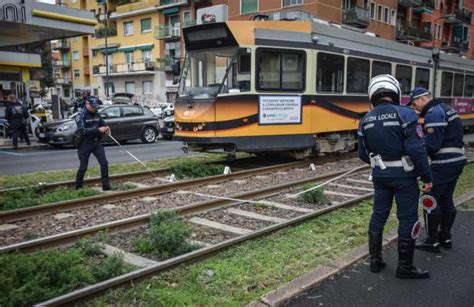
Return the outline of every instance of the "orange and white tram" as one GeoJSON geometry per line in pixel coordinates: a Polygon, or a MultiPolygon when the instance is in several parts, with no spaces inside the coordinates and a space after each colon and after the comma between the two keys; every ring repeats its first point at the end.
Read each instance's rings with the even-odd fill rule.
{"type": "Polygon", "coordinates": [[[392,74],[400,81],[403,94],[402,103],[407,101],[410,90],[416,86],[428,87],[439,98],[452,105],[460,114],[466,126],[474,125],[474,114],[472,110],[474,91],[474,62],[459,57],[441,53],[435,69],[432,51],[387,40],[351,30],[315,21],[231,21],[199,25],[183,29],[187,52],[181,73],[177,100],[175,104],[176,138],[183,141],[190,150],[199,151],[222,149],[229,153],[242,152],[262,153],[277,152],[303,157],[311,154],[354,150],[356,143],[356,131],[359,120],[370,107],[367,94],[368,83],[372,76],[385,73],[392,74]]]}

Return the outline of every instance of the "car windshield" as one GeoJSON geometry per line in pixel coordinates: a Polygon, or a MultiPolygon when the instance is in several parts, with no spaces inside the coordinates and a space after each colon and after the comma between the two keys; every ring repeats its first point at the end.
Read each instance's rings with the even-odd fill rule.
{"type": "Polygon", "coordinates": [[[223,84],[229,68],[237,54],[238,48],[223,48],[225,49],[193,51],[187,54],[184,65],[179,87],[179,96],[200,99],[205,99],[215,97],[219,92],[225,91],[223,84]]]}

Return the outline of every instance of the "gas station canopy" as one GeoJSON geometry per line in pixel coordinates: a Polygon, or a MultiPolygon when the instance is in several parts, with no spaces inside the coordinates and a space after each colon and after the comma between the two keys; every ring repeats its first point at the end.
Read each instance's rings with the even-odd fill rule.
{"type": "Polygon", "coordinates": [[[34,42],[58,39],[84,35],[94,34],[94,29],[97,22],[93,13],[88,11],[66,8],[66,7],[37,2],[33,0],[0,0],[0,47],[14,45],[19,45],[34,42]]]}

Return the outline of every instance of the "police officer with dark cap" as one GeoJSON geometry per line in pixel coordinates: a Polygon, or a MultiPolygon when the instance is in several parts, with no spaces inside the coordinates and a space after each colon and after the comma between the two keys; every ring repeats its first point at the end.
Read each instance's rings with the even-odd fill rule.
{"type": "Polygon", "coordinates": [[[451,229],[456,217],[456,211],[453,201],[453,195],[457,181],[466,163],[463,146],[463,125],[458,113],[442,101],[434,99],[428,89],[417,87],[411,91],[409,104],[420,113],[420,117],[424,118],[424,140],[426,149],[431,161],[431,169],[433,177],[433,189],[419,199],[424,208],[425,225],[427,232],[427,237],[415,245],[419,249],[434,252],[440,252],[440,247],[447,248],[452,248],[451,229]]]}
{"type": "Polygon", "coordinates": [[[78,153],[80,164],[76,177],[76,189],[82,188],[83,184],[84,176],[87,170],[89,158],[92,153],[95,157],[100,165],[102,187],[104,191],[111,189],[108,174],[108,163],[106,158],[104,149],[101,143],[102,137],[110,131],[108,125],[107,127],[97,110],[99,106],[95,99],[89,99],[85,104],[85,108],[76,117],[76,121],[78,128],[78,138],[80,139],[78,149],[78,153]]]}
{"type": "Polygon", "coordinates": [[[369,240],[370,270],[375,273],[379,273],[385,266],[382,256],[382,246],[384,226],[390,213],[394,196],[397,204],[397,216],[399,221],[398,236],[398,251],[399,259],[395,277],[406,279],[422,279],[429,278],[429,272],[416,268],[413,264],[415,241],[421,227],[418,217],[418,209],[419,189],[416,177],[420,176],[424,184],[421,190],[428,191],[432,186],[432,179],[427,154],[423,144],[422,135],[417,131],[418,117],[412,109],[399,105],[401,93],[399,83],[392,75],[379,75],[371,79],[369,86],[369,96],[373,109],[364,116],[360,123],[358,131],[359,151],[359,157],[365,162],[370,164],[372,168],[371,176],[374,186],[374,204],[368,232],[369,240]]]}

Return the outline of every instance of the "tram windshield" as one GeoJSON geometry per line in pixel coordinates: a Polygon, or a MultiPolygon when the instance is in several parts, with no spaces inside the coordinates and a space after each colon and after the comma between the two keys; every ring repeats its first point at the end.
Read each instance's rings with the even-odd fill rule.
{"type": "Polygon", "coordinates": [[[205,99],[213,98],[222,93],[237,93],[250,90],[250,52],[245,49],[240,49],[236,47],[228,48],[208,50],[191,51],[187,53],[179,86],[179,96],[184,98],[205,99]]]}

